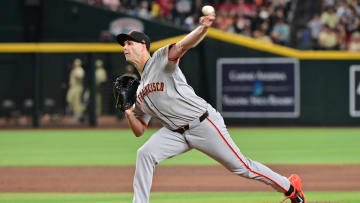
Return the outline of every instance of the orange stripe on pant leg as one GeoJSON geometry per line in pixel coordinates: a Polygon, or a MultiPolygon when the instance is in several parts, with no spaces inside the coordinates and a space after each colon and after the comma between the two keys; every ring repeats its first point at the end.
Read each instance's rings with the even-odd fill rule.
{"type": "Polygon", "coordinates": [[[231,150],[241,162],[249,171],[270,181],[276,185],[280,188],[285,192],[287,192],[287,190],[282,187],[276,182],[270,178],[266,176],[254,171],[248,167],[236,152],[227,141],[220,131],[215,125],[209,118],[205,118],[214,126],[218,133],[222,138],[231,150]]]}

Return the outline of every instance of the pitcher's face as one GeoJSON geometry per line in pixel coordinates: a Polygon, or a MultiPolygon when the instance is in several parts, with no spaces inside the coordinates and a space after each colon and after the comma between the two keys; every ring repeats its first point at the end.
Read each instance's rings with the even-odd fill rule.
{"type": "Polygon", "coordinates": [[[144,48],[146,49],[146,45],[143,43],[141,43],[133,41],[127,40],[124,44],[124,54],[127,62],[134,62],[140,58],[144,48]]]}

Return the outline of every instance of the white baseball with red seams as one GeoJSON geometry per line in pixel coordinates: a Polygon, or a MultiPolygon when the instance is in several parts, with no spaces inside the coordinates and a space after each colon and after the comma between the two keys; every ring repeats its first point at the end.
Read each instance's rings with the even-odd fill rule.
{"type": "Polygon", "coordinates": [[[137,117],[146,127],[152,117],[156,117],[164,126],[150,137],[146,143],[138,150],[133,187],[134,187],[134,196],[133,203],[148,203],[152,184],[154,170],[156,165],[163,160],[179,155],[192,149],[197,149],[220,163],[230,171],[245,178],[254,179],[261,181],[272,186],[280,192],[284,192],[288,191],[290,184],[289,180],[285,177],[278,174],[262,164],[245,157],[233,141],[228,132],[222,116],[209,104],[203,99],[195,94],[194,90],[188,84],[183,74],[178,65],[180,59],[172,59],[168,58],[169,46],[158,49],[149,60],[145,64],[140,83],[137,92],[137,100],[134,112],[137,117]],[[189,125],[189,129],[182,134],[172,131],[185,125],[189,125]],[[208,110],[208,117],[201,122],[199,118],[208,110]]]}

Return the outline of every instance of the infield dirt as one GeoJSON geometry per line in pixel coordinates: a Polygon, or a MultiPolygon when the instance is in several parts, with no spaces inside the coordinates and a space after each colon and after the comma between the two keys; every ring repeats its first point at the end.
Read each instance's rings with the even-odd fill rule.
{"type": "MultiPolygon", "coordinates": [[[[119,166],[96,166],[72,167],[0,167],[0,192],[132,192],[132,184],[135,167],[119,166]]],[[[157,192],[207,192],[254,191],[272,191],[272,188],[260,182],[239,177],[231,173],[221,166],[157,166],[155,172],[153,183],[152,191],[157,192]]],[[[303,178],[303,186],[305,191],[360,191],[360,165],[268,165],[269,167],[283,175],[288,176],[292,173],[297,173],[303,178]]]]}

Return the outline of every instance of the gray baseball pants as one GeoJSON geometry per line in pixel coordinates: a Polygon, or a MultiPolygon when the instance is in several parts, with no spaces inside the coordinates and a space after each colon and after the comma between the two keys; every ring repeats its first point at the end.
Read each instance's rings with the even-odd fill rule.
{"type": "Polygon", "coordinates": [[[214,108],[209,105],[208,109],[209,115],[205,120],[200,123],[198,119],[190,123],[190,129],[183,134],[172,131],[164,127],[151,136],[147,142],[138,150],[136,164],[136,168],[133,185],[134,193],[133,203],[148,203],[149,200],[155,166],[157,164],[163,160],[173,157],[188,151],[193,148],[198,150],[213,158],[220,163],[230,171],[236,174],[246,178],[258,180],[270,185],[280,192],[285,192],[289,190],[290,183],[287,178],[276,173],[267,167],[260,163],[247,158],[242,154],[230,136],[226,128],[223,118],[214,108]]]}

